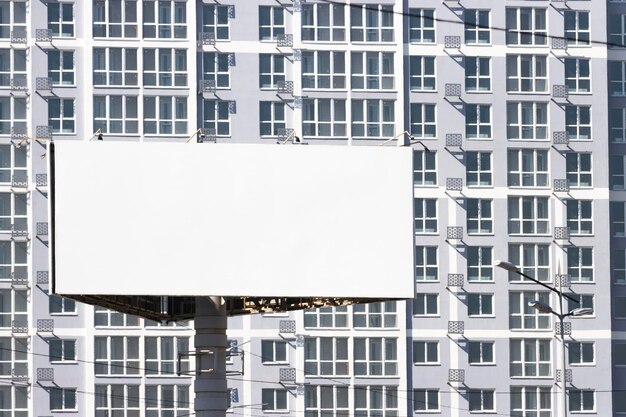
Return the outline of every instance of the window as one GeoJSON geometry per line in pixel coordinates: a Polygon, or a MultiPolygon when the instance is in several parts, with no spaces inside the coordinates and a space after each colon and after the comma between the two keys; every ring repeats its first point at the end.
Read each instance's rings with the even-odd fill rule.
{"type": "Polygon", "coordinates": [[[419,341],[413,340],[413,364],[418,365],[439,364],[439,343],[436,341],[419,341]]]}
{"type": "MultiPolygon", "coordinates": [[[[594,306],[594,294],[572,294],[572,296],[577,302],[572,301],[568,299],[567,302],[567,308],[569,312],[577,308],[588,308],[595,311],[594,306]]],[[[590,314],[592,315],[585,316],[588,317],[592,317],[595,313],[590,314]]]]}
{"type": "Polygon", "coordinates": [[[622,202],[610,202],[610,212],[611,234],[612,237],[626,237],[626,203],[622,202]]]}
{"type": "Polygon", "coordinates": [[[353,327],[358,328],[393,328],[397,327],[396,301],[387,301],[385,302],[354,304],[353,307],[353,327]]]}
{"type": "Polygon", "coordinates": [[[609,16],[608,33],[608,39],[611,47],[616,48],[622,48],[626,46],[626,15],[616,13],[609,16]]]}
{"type": "Polygon", "coordinates": [[[309,328],[344,328],[348,327],[348,310],[347,306],[338,306],[336,307],[326,307],[315,309],[310,309],[304,310],[304,327],[309,328]]]}
{"type": "MultiPolygon", "coordinates": [[[[539,281],[546,282],[551,282],[550,269],[550,249],[549,245],[542,244],[520,243],[509,244],[509,261],[518,266],[521,272],[534,278],[539,281]]],[[[529,281],[516,273],[509,272],[509,282],[527,282],[529,281]]]]}
{"type": "Polygon", "coordinates": [[[187,86],[187,49],[172,49],[168,48],[152,49],[145,48],[143,51],[143,82],[144,86],[157,86],[161,87],[168,86],[187,86]]]}
{"type": "Polygon", "coordinates": [[[468,234],[489,234],[493,233],[493,223],[492,200],[488,199],[467,199],[466,202],[467,206],[466,211],[468,234]]]}
{"type": "Polygon", "coordinates": [[[508,150],[508,187],[549,187],[548,150],[526,149],[518,149],[516,150],[508,150]]]}
{"type": "Polygon", "coordinates": [[[438,281],[437,253],[437,246],[416,246],[416,281],[438,281]]]}
{"type": "Polygon", "coordinates": [[[27,76],[27,71],[26,64],[27,60],[26,55],[26,50],[20,50],[5,48],[0,48],[0,87],[10,87],[13,83],[12,79],[25,81],[27,76]]]}
{"type": "Polygon", "coordinates": [[[352,100],[352,133],[353,137],[374,137],[379,138],[384,137],[388,138],[394,136],[395,132],[395,115],[394,108],[395,102],[391,100],[383,100],[369,99],[367,100],[352,100]]]}
{"type": "Polygon", "coordinates": [[[208,4],[203,4],[202,15],[202,28],[203,36],[211,36],[216,40],[229,40],[229,14],[230,8],[235,6],[208,4]]]}
{"type": "Polygon", "coordinates": [[[434,17],[435,9],[411,8],[409,10],[409,38],[411,43],[435,43],[435,36],[434,17]]]}
{"type": "Polygon", "coordinates": [[[566,105],[565,109],[566,129],[569,140],[591,140],[591,106],[566,105]]]}
{"type": "Polygon", "coordinates": [[[593,274],[593,248],[589,247],[567,247],[567,252],[568,272],[571,282],[593,282],[594,279],[593,274]]]}
{"type": "Polygon", "coordinates": [[[626,297],[614,297],[613,302],[613,317],[616,319],[626,319],[626,297]]]}
{"type": "Polygon", "coordinates": [[[76,307],[76,302],[70,299],[50,294],[49,297],[49,314],[68,314],[72,315],[77,314],[76,307]]]}
{"type": "Polygon", "coordinates": [[[140,414],[140,385],[134,385],[114,384],[104,385],[97,384],[95,387],[95,416],[109,416],[107,415],[122,417],[138,417],[140,414]]]}
{"type": "Polygon", "coordinates": [[[379,90],[390,90],[394,88],[394,54],[381,52],[351,52],[351,85],[352,89],[379,90]]]}
{"type": "Polygon", "coordinates": [[[415,217],[415,232],[419,234],[433,233],[437,233],[437,199],[430,199],[416,198],[414,203],[415,217]]]}
{"type": "Polygon", "coordinates": [[[93,48],[93,81],[95,86],[138,86],[137,49],[125,48],[93,48]]]}
{"type": "Polygon", "coordinates": [[[469,409],[470,412],[495,412],[495,390],[491,389],[470,389],[468,393],[468,397],[469,409]]]}
{"type": "Polygon", "coordinates": [[[398,388],[394,386],[359,386],[354,390],[355,400],[355,415],[362,417],[393,417],[398,416],[398,388]]]}
{"type": "Polygon", "coordinates": [[[413,175],[414,185],[426,186],[431,185],[436,185],[437,183],[436,152],[432,151],[428,152],[419,150],[413,150],[413,175]]]}
{"type": "Polygon", "coordinates": [[[0,327],[8,328],[15,327],[28,327],[27,310],[27,299],[28,301],[27,291],[4,289],[0,289],[0,327]]]}
{"type": "Polygon", "coordinates": [[[622,367],[626,365],[626,344],[622,342],[613,342],[613,356],[612,360],[614,365],[622,367]]]}
{"type": "Polygon", "coordinates": [[[260,134],[262,137],[273,136],[277,136],[280,129],[286,129],[285,110],[285,106],[284,102],[280,102],[260,101],[260,134]]]}
{"type": "Polygon", "coordinates": [[[467,300],[468,316],[471,317],[489,316],[494,317],[493,298],[493,294],[468,293],[467,296],[467,300]]]}
{"type": "Polygon", "coordinates": [[[180,337],[162,336],[160,337],[145,337],[145,371],[146,375],[158,375],[175,374],[178,370],[182,373],[189,371],[189,357],[182,356],[176,365],[180,353],[185,353],[189,351],[189,337],[180,337]]]}
{"type": "MultiPolygon", "coordinates": [[[[0,339],[0,376],[5,377],[10,377],[14,374],[17,376],[29,376],[28,362],[29,350],[29,342],[27,338],[21,338],[5,337],[0,339]]],[[[0,404],[0,410],[2,409],[1,402],[0,404]]]]}
{"type": "Polygon", "coordinates": [[[286,389],[262,389],[262,411],[288,411],[288,393],[286,389]]]}
{"type": "Polygon", "coordinates": [[[507,102],[507,139],[512,140],[548,140],[548,108],[547,103],[531,102],[507,102]]]}
{"type": "Polygon", "coordinates": [[[102,133],[117,134],[137,134],[139,129],[138,108],[138,96],[132,96],[110,95],[104,96],[93,96],[94,116],[93,126],[94,132],[100,129],[102,133]]]}
{"type": "Polygon", "coordinates": [[[572,341],[567,343],[568,355],[568,361],[569,365],[591,365],[595,364],[595,349],[594,342],[578,342],[572,341]]]}
{"type": "Polygon", "coordinates": [[[491,91],[491,73],[490,69],[491,65],[491,58],[487,57],[465,57],[465,88],[467,92],[486,92],[491,91]]]}
{"type": "Polygon", "coordinates": [[[74,37],[74,15],[73,11],[74,3],[70,2],[51,1],[47,5],[47,14],[48,28],[51,32],[52,37],[74,37]]]}
{"type": "Polygon", "coordinates": [[[351,42],[394,42],[393,16],[393,6],[369,4],[363,5],[352,4],[350,8],[351,22],[351,42]]]}
{"type": "Polygon", "coordinates": [[[489,44],[491,41],[490,37],[491,33],[490,28],[490,10],[465,9],[464,13],[465,33],[465,43],[470,45],[477,44],[489,44]]]}
{"type": "MultiPolygon", "coordinates": [[[[304,400],[305,406],[305,415],[313,417],[321,416],[328,417],[340,417],[349,415],[349,388],[346,386],[323,386],[305,385],[305,396],[304,400]]],[[[356,393],[361,390],[355,390],[356,393]]]]}
{"type": "Polygon", "coordinates": [[[76,388],[63,388],[53,387],[49,389],[49,405],[50,411],[72,411],[77,409],[76,402],[76,388]]]}
{"type": "MultiPolygon", "coordinates": [[[[14,224],[17,230],[27,230],[27,222],[28,200],[27,194],[5,193],[0,193],[0,231],[10,232],[14,224]]],[[[4,264],[21,263],[26,264],[27,249],[25,244],[15,242],[16,255],[24,255],[18,260],[16,256],[11,256],[11,250],[12,246],[10,241],[0,242],[0,256],[3,260],[0,264],[4,264]]],[[[6,279],[10,278],[10,270],[8,275],[0,273],[0,279],[6,279]]]]}
{"type": "Polygon", "coordinates": [[[263,364],[274,363],[282,363],[287,362],[287,342],[283,341],[267,340],[261,340],[261,360],[263,364]]]}
{"type": "Polygon", "coordinates": [[[48,98],[48,122],[55,134],[75,134],[76,122],[75,116],[74,99],[70,98],[65,99],[57,98],[48,98]]]}
{"type": "Polygon", "coordinates": [[[280,35],[285,35],[285,29],[284,6],[259,6],[259,38],[261,41],[274,40],[280,35]]]}
{"type": "Polygon", "coordinates": [[[189,385],[147,385],[145,388],[145,403],[146,417],[171,417],[175,415],[181,417],[188,415],[193,411],[192,402],[189,385]]]}
{"type": "Polygon", "coordinates": [[[593,233],[593,225],[592,204],[592,200],[566,200],[567,226],[570,230],[570,233],[574,235],[589,235],[593,233]]]}
{"type": "Polygon", "coordinates": [[[611,96],[622,96],[626,95],[626,61],[608,61],[609,83],[609,91],[611,96]]]}
{"type": "MultiPolygon", "coordinates": [[[[22,242],[0,241],[0,279],[7,280],[16,277],[28,277],[28,266],[27,262],[28,252],[28,243],[22,242]]],[[[27,197],[26,194],[13,194],[14,198],[21,200],[25,203],[27,197]]],[[[26,218],[22,218],[20,222],[16,223],[20,228],[22,225],[26,226],[26,218]]],[[[7,193],[1,193],[4,195],[11,194],[7,193]]]]}
{"type": "Polygon", "coordinates": [[[143,38],[148,39],[152,39],[156,38],[163,39],[183,39],[187,38],[187,25],[186,14],[187,2],[182,2],[174,0],[161,0],[157,1],[143,1],[143,38]]]}
{"type": "Polygon", "coordinates": [[[11,39],[11,31],[26,31],[26,8],[27,4],[24,2],[17,2],[11,1],[9,2],[0,2],[0,16],[3,16],[0,20],[0,39],[11,39]]]}
{"type": "Polygon", "coordinates": [[[466,181],[468,187],[491,186],[492,184],[492,175],[491,152],[479,152],[469,151],[465,153],[466,163],[466,181]]]}
{"type": "Polygon", "coordinates": [[[397,338],[380,338],[373,337],[369,338],[354,338],[354,376],[394,376],[398,375],[397,342],[397,338]]]}
{"type": "Polygon", "coordinates": [[[436,138],[436,105],[434,104],[410,103],[410,127],[411,135],[417,138],[425,139],[436,138]]]}
{"type": "Polygon", "coordinates": [[[29,414],[28,397],[29,399],[29,387],[25,386],[0,386],[0,414],[1,414],[7,417],[27,417],[29,414]]]}
{"type": "Polygon", "coordinates": [[[575,188],[592,187],[592,153],[566,152],[566,173],[569,186],[575,188]]]}
{"type": "Polygon", "coordinates": [[[330,4],[319,3],[315,4],[303,4],[301,12],[301,31],[302,41],[331,42],[342,42],[346,40],[346,25],[345,8],[343,4],[330,4]]]}
{"type": "Polygon", "coordinates": [[[438,294],[434,293],[417,293],[413,301],[413,316],[429,316],[434,317],[439,316],[438,305],[438,294]]]}
{"type": "Polygon", "coordinates": [[[515,8],[506,8],[506,43],[509,45],[533,45],[538,46],[543,45],[547,45],[547,16],[546,9],[542,8],[517,7],[515,8]]]}
{"type": "Polygon", "coordinates": [[[524,417],[543,416],[548,417],[552,415],[551,387],[547,386],[512,386],[510,395],[511,415],[524,417]]]}
{"type": "Polygon", "coordinates": [[[507,77],[507,92],[547,92],[547,56],[543,55],[506,55],[507,77]]]}
{"type": "Polygon", "coordinates": [[[410,85],[411,91],[434,91],[436,88],[435,61],[435,57],[431,56],[410,56],[409,60],[410,64],[410,85]]]}
{"type": "Polygon", "coordinates": [[[467,276],[468,281],[488,282],[493,281],[493,272],[492,247],[476,246],[467,246],[467,276]]]}
{"type": "Polygon", "coordinates": [[[509,326],[511,330],[549,330],[551,325],[551,313],[543,313],[528,305],[529,302],[538,301],[549,305],[550,293],[541,291],[513,291],[509,293],[509,309],[510,313],[509,322],[509,326]]]}
{"type": "Polygon", "coordinates": [[[135,327],[140,326],[139,317],[122,313],[96,306],[94,308],[94,325],[97,327],[135,327]]]}
{"type": "MultiPolygon", "coordinates": [[[[188,130],[187,117],[187,97],[161,96],[144,96],[144,134],[160,135],[169,134],[186,135],[188,130]]],[[[205,113],[205,124],[206,122],[206,111],[205,113]]],[[[204,100],[205,103],[209,100],[204,100]]]]}
{"type": "Polygon", "coordinates": [[[510,368],[511,377],[523,377],[527,378],[540,377],[547,377],[551,375],[551,351],[550,340],[542,339],[512,339],[510,342],[510,353],[511,357],[510,368]]]}
{"type": "Polygon", "coordinates": [[[307,337],[305,340],[305,375],[312,376],[335,376],[348,375],[349,364],[348,349],[348,338],[318,337],[307,337]]]}
{"type": "Polygon", "coordinates": [[[345,52],[318,51],[304,51],[302,54],[302,89],[346,89],[345,52]]]}
{"type": "Polygon", "coordinates": [[[279,82],[284,82],[286,78],[285,73],[285,59],[283,55],[275,54],[259,54],[260,66],[259,72],[260,76],[260,89],[276,89],[279,82]]]}
{"type": "MultiPolygon", "coordinates": [[[[217,136],[231,136],[230,125],[230,102],[219,100],[203,100],[202,103],[203,116],[202,123],[204,129],[213,129],[216,133],[217,136]]],[[[185,130],[186,128],[186,121],[185,123],[185,130]]]]}
{"type": "Polygon", "coordinates": [[[137,13],[137,0],[94,0],[93,5],[93,36],[96,38],[100,37],[119,38],[135,38],[138,36],[137,13]]]}
{"type": "Polygon", "coordinates": [[[94,338],[95,352],[95,375],[139,375],[140,368],[139,357],[139,337],[105,336],[97,336],[94,338]]]}
{"type": "Polygon", "coordinates": [[[439,403],[439,389],[413,389],[413,408],[414,412],[436,412],[440,410],[439,403]]]}
{"type": "Polygon", "coordinates": [[[549,233],[549,197],[508,197],[508,213],[509,223],[508,221],[509,234],[522,234],[526,235],[545,234],[549,233]]]}
{"type": "Polygon", "coordinates": [[[57,86],[71,86],[75,84],[74,52],[74,51],[51,50],[47,52],[48,58],[48,77],[52,79],[52,85],[57,86]]]}
{"type": "Polygon", "coordinates": [[[590,60],[585,58],[564,58],[565,79],[565,83],[568,88],[569,94],[584,93],[591,93],[590,60]]]}
{"type": "Polygon", "coordinates": [[[303,100],[302,109],[302,133],[305,138],[334,138],[347,136],[346,107],[346,101],[338,99],[319,98],[317,99],[307,99],[303,100]]]}
{"type": "MultiPolygon", "coordinates": [[[[10,97],[6,96],[4,97],[0,97],[0,135],[11,135],[11,127],[27,129],[27,98],[10,97]]],[[[26,149],[16,148],[15,155],[16,160],[20,154],[20,160],[22,154],[26,155],[26,149]]],[[[8,169],[10,166],[5,166],[2,170],[8,169]]],[[[18,170],[25,174],[26,174],[26,170],[18,170]]],[[[24,168],[25,166],[25,159],[24,161],[24,168]]]]}
{"type": "Polygon", "coordinates": [[[491,341],[469,341],[467,345],[468,359],[468,363],[471,365],[495,365],[495,342],[491,341]]]}
{"type": "Polygon", "coordinates": [[[626,143],[626,108],[622,107],[618,108],[609,108],[609,133],[611,142],[616,143],[626,143]]]}
{"type": "Polygon", "coordinates": [[[626,250],[612,250],[612,268],[613,282],[616,284],[626,284],[626,250]]]}
{"type": "Polygon", "coordinates": [[[569,409],[571,413],[578,412],[595,412],[595,390],[577,390],[573,389],[568,391],[569,401],[569,409]]]}
{"type": "Polygon", "coordinates": [[[564,11],[564,37],[568,46],[580,46],[589,45],[590,35],[590,19],[588,11],[570,10],[564,11]]]}
{"type": "MultiPolygon", "coordinates": [[[[626,183],[626,159],[624,155],[610,155],[610,181],[611,189],[616,190],[624,190],[626,183]]],[[[0,178],[2,174],[0,170],[0,178]]]]}
{"type": "Polygon", "coordinates": [[[467,139],[489,139],[492,137],[491,114],[491,105],[465,104],[465,131],[467,139]]]}
{"type": "MultiPolygon", "coordinates": [[[[205,81],[214,81],[216,89],[226,89],[230,88],[230,53],[207,52],[202,53],[202,79],[205,81]]],[[[184,84],[186,86],[186,74],[184,84]]],[[[186,54],[184,59],[186,62],[186,54]]]]}

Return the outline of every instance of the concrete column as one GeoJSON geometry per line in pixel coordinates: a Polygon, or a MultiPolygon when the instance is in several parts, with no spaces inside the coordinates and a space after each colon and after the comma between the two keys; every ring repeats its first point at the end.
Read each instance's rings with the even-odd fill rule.
{"type": "Polygon", "coordinates": [[[194,408],[196,417],[225,417],[228,403],[227,399],[226,362],[227,335],[226,337],[227,321],[226,308],[222,297],[196,297],[196,314],[194,320],[195,336],[194,345],[196,352],[196,370],[200,371],[196,376],[194,386],[195,395],[194,408]]]}

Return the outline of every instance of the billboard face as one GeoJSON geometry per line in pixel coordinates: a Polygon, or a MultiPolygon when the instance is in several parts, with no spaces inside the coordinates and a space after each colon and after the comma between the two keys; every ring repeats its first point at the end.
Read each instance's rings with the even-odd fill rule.
{"type": "Polygon", "coordinates": [[[124,143],[116,142],[55,142],[50,149],[50,178],[51,260],[54,288],[57,294],[114,295],[341,297],[413,298],[414,254],[412,153],[410,148],[223,144],[124,143]]]}

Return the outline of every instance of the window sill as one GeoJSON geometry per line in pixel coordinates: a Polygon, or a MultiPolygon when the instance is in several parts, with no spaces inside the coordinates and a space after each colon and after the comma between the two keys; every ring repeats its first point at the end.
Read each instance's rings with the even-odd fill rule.
{"type": "Polygon", "coordinates": [[[491,366],[496,366],[496,363],[469,363],[469,366],[471,366],[486,367],[491,366]]]}
{"type": "Polygon", "coordinates": [[[290,410],[262,410],[262,413],[267,414],[286,414],[290,413],[290,410]]]}
{"type": "Polygon", "coordinates": [[[494,319],[497,317],[494,315],[468,315],[468,318],[473,319],[473,318],[482,319],[494,319]]]}
{"type": "Polygon", "coordinates": [[[69,313],[70,312],[66,313],[50,313],[49,312],[50,316],[61,317],[77,317],[79,314],[77,312],[73,312],[69,313]]]}
{"type": "Polygon", "coordinates": [[[78,361],[71,361],[67,360],[69,361],[50,361],[50,364],[53,365],[78,365],[78,361]]]}
{"type": "Polygon", "coordinates": [[[508,90],[506,91],[507,95],[543,95],[547,96],[551,94],[549,91],[514,91],[508,90]]]}
{"type": "Polygon", "coordinates": [[[470,94],[493,94],[493,91],[491,90],[465,90],[465,93],[470,94]]]}
{"type": "Polygon", "coordinates": [[[282,366],[289,365],[289,362],[287,361],[283,362],[262,362],[262,365],[267,366],[282,366]]]}
{"type": "Polygon", "coordinates": [[[428,366],[441,366],[441,364],[440,362],[434,363],[434,362],[432,363],[413,363],[413,365],[417,367],[428,366]]]}
{"type": "Polygon", "coordinates": [[[80,411],[77,409],[66,410],[64,409],[61,409],[57,410],[50,410],[51,413],[77,413],[80,411]]]}
{"type": "Polygon", "coordinates": [[[413,314],[412,316],[415,318],[441,318],[441,315],[419,315],[413,314]]]}

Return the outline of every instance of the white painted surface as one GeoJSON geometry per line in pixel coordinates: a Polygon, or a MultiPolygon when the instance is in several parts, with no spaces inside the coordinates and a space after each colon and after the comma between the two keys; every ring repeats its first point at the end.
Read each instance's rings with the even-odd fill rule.
{"type": "Polygon", "coordinates": [[[55,210],[53,244],[55,291],[59,294],[368,297],[413,298],[414,265],[412,155],[410,148],[219,144],[119,143],[95,142],[55,142],[53,187],[55,210]]]}

